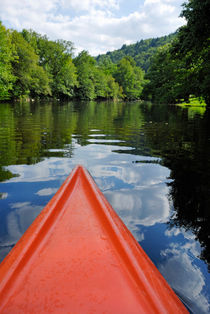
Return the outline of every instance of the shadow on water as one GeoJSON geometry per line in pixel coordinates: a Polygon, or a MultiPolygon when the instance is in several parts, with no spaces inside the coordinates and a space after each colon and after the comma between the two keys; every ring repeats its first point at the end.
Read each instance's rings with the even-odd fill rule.
{"type": "Polygon", "coordinates": [[[87,166],[108,199],[164,276],[186,303],[195,313],[208,312],[210,301],[209,273],[210,267],[210,111],[193,113],[189,110],[173,106],[162,106],[139,102],[127,103],[100,102],[78,103],[72,102],[62,104],[56,103],[44,103],[0,104],[0,182],[0,212],[1,220],[0,243],[1,258],[3,258],[52,196],[75,164],[82,163],[87,166]],[[18,189],[23,189],[24,193],[17,193],[18,189]]]}

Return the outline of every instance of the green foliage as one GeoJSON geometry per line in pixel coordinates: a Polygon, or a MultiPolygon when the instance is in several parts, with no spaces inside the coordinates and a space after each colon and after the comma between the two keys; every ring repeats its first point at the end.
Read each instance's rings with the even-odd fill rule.
{"type": "Polygon", "coordinates": [[[144,90],[143,96],[156,102],[176,103],[183,99],[187,102],[191,94],[197,97],[203,97],[208,105],[210,105],[210,18],[210,0],[201,1],[199,0],[190,0],[183,5],[183,10],[181,16],[185,17],[187,21],[187,24],[179,29],[176,36],[171,44],[158,49],[158,50],[151,60],[151,64],[146,77],[149,81],[144,90]]]}
{"type": "Polygon", "coordinates": [[[107,95],[106,93],[107,98],[115,99],[122,98],[123,98],[123,90],[121,86],[116,82],[112,75],[107,75],[107,95]]]}
{"type": "Polygon", "coordinates": [[[182,60],[175,60],[170,53],[171,47],[170,43],[158,49],[156,54],[153,56],[149,70],[145,78],[148,79],[148,82],[144,89],[143,93],[143,97],[151,100],[157,103],[175,103],[183,98],[186,100],[188,100],[190,93],[190,87],[191,85],[190,80],[190,76],[191,72],[186,72],[184,68],[182,60]]]}
{"type": "Polygon", "coordinates": [[[9,99],[11,95],[8,93],[12,90],[14,81],[15,81],[15,77],[12,72],[12,66],[11,62],[14,60],[13,53],[13,47],[11,41],[11,36],[9,31],[3,26],[1,22],[0,23],[0,100],[9,99]]]}
{"type": "Polygon", "coordinates": [[[87,99],[91,100],[96,98],[95,88],[94,83],[94,78],[95,62],[94,58],[89,55],[87,51],[83,51],[74,59],[74,63],[77,69],[78,77],[78,86],[76,90],[76,97],[80,98],[81,99],[87,99]]]}
{"type": "Polygon", "coordinates": [[[74,63],[77,69],[78,77],[78,86],[76,87],[75,94],[78,98],[85,100],[92,100],[98,98],[109,98],[116,99],[122,97],[122,89],[114,79],[111,74],[110,68],[105,69],[104,65],[100,66],[101,67],[97,66],[95,59],[89,55],[87,51],[83,51],[74,59],[74,63]]]}
{"type": "Polygon", "coordinates": [[[99,68],[95,67],[94,74],[94,79],[95,93],[97,98],[107,98],[107,88],[108,90],[107,78],[106,74],[100,69],[99,68]]]}
{"type": "Polygon", "coordinates": [[[206,105],[205,101],[201,98],[201,99],[193,97],[190,97],[188,102],[183,102],[179,104],[176,104],[182,107],[206,107],[206,105]]]}
{"type": "Polygon", "coordinates": [[[118,63],[116,71],[114,75],[115,78],[119,85],[122,86],[124,95],[128,99],[136,99],[140,98],[142,92],[144,81],[144,74],[142,70],[134,64],[136,63],[132,57],[127,56],[127,57],[122,58],[120,62],[118,63]]]}
{"type": "Polygon", "coordinates": [[[148,49],[155,49],[162,42],[169,40],[168,37],[143,41],[129,47],[124,45],[114,61],[119,60],[117,64],[113,62],[111,55],[105,56],[100,56],[98,62],[85,51],[82,51],[77,57],[73,59],[73,54],[74,48],[72,42],[63,40],[59,40],[53,41],[31,30],[24,29],[21,33],[14,31],[9,32],[1,25],[0,42],[0,100],[6,99],[11,97],[16,98],[55,97],[60,99],[76,97],[83,100],[104,99],[117,99],[121,98],[132,99],[139,99],[145,82],[144,77],[144,73],[138,65],[141,63],[139,52],[144,53],[149,57],[148,49]],[[132,49],[132,55],[137,56],[137,66],[135,60],[128,55],[132,49]]]}
{"type": "Polygon", "coordinates": [[[97,63],[100,68],[101,68],[104,73],[113,75],[115,72],[117,68],[117,65],[116,64],[112,62],[110,57],[107,57],[104,55],[103,54],[97,63]]]}
{"type": "Polygon", "coordinates": [[[70,41],[60,40],[52,41],[47,38],[47,36],[42,36],[31,30],[29,31],[23,29],[22,33],[24,37],[28,42],[34,48],[36,52],[39,56],[39,63],[44,69],[48,75],[50,79],[50,85],[52,92],[53,96],[61,98],[68,97],[72,97],[74,92],[74,88],[77,84],[77,78],[76,69],[72,61],[72,55],[74,50],[73,45],[70,41]]]}
{"type": "Polygon", "coordinates": [[[180,43],[182,46],[181,52],[185,53],[187,51],[192,51],[197,58],[197,54],[205,48],[209,47],[210,31],[210,0],[188,0],[188,2],[183,4],[183,10],[181,16],[187,20],[187,25],[182,27],[179,31],[178,38],[182,37],[184,32],[184,36],[182,44],[180,41],[180,43]]]}
{"type": "Polygon", "coordinates": [[[62,95],[67,96],[73,96],[73,87],[77,84],[77,80],[76,69],[72,61],[71,50],[71,43],[59,40],[60,41],[51,41],[46,38],[41,38],[39,42],[40,56],[41,64],[43,67],[49,74],[52,80],[51,86],[53,95],[57,96],[62,97],[62,95]]]}
{"type": "Polygon", "coordinates": [[[13,67],[13,73],[16,78],[16,83],[13,87],[13,93],[12,91],[14,97],[19,97],[23,95],[32,95],[30,96],[39,95],[46,95],[50,94],[49,80],[47,75],[43,68],[38,65],[39,59],[38,55],[35,52],[31,45],[27,43],[21,34],[16,31],[12,31],[12,43],[14,46],[16,58],[12,63],[13,67]]]}
{"type": "Polygon", "coordinates": [[[183,6],[182,16],[187,20],[187,24],[185,26],[181,27],[178,33],[177,39],[174,43],[173,47],[172,52],[176,59],[185,59],[185,67],[187,71],[192,68],[194,69],[193,74],[191,78],[194,88],[192,91],[194,95],[199,97],[201,96],[205,98],[207,105],[210,105],[210,36],[210,0],[200,1],[202,0],[191,0],[186,3],[183,6]]]}
{"type": "Polygon", "coordinates": [[[188,102],[183,102],[176,105],[182,108],[187,108],[188,110],[188,118],[190,119],[194,119],[195,115],[199,114],[199,115],[203,116],[205,114],[206,110],[206,104],[203,99],[193,98],[191,97],[188,102]]]}
{"type": "Polygon", "coordinates": [[[101,65],[101,63],[110,62],[110,61],[114,63],[115,64],[119,63],[120,60],[126,56],[131,56],[135,61],[137,66],[142,68],[146,73],[148,69],[150,64],[150,60],[157,50],[157,48],[171,42],[175,37],[175,34],[170,34],[170,35],[157,38],[142,40],[134,44],[128,45],[123,45],[121,49],[115,50],[111,52],[107,52],[106,54],[100,55],[96,58],[98,64],[101,65]]]}

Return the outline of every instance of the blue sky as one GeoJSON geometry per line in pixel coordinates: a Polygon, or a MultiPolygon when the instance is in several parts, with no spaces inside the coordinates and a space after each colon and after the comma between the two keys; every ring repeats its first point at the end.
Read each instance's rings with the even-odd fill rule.
{"type": "Polygon", "coordinates": [[[124,44],[129,44],[147,38],[163,36],[175,31],[179,27],[184,24],[185,21],[179,17],[183,0],[78,0],[0,0],[0,19],[6,27],[21,30],[24,28],[28,29],[32,29],[41,34],[45,34],[51,39],[62,39],[69,40],[73,42],[77,52],[83,50],[88,50],[91,55],[95,55],[120,48],[124,44]]]}

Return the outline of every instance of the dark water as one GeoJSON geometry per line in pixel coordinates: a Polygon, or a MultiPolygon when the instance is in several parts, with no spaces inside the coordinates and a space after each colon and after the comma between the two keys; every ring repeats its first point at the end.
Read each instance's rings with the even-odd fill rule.
{"type": "Polygon", "coordinates": [[[177,293],[194,313],[206,313],[210,311],[210,245],[210,114],[171,106],[158,106],[136,102],[127,104],[123,103],[92,103],[74,103],[58,104],[54,103],[38,104],[0,104],[0,260],[4,258],[68,175],[76,164],[82,164],[87,167],[102,191],[154,263],[177,293]]]}

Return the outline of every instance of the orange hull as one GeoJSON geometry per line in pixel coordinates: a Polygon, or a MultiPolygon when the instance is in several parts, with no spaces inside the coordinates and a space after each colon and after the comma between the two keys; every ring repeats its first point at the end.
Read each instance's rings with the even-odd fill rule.
{"type": "Polygon", "coordinates": [[[88,173],[83,167],[77,166],[66,180],[56,194],[25,233],[0,266],[0,313],[127,313],[188,313],[183,305],[156,268],[117,215],[113,210],[88,173]]]}

